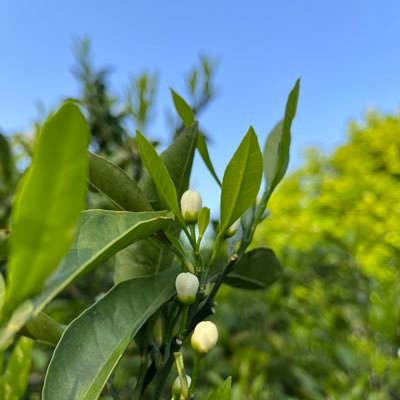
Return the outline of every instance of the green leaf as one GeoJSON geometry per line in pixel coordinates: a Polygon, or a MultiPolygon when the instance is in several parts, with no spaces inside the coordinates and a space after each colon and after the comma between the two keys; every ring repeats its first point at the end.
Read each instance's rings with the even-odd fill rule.
{"type": "Polygon", "coordinates": [[[179,205],[176,189],[173,181],[164,163],[155,150],[151,143],[137,130],[137,142],[142,159],[154,182],[158,195],[165,208],[171,210],[184,228],[185,224],[179,205]]]}
{"type": "Polygon", "coordinates": [[[120,210],[133,211],[151,211],[152,207],[140,189],[135,181],[131,180],[127,174],[120,167],[98,155],[90,153],[89,164],[89,180],[91,185],[98,191],[106,195],[120,210]]]}
{"type": "MultiPolygon", "coordinates": [[[[166,150],[160,154],[160,158],[164,163],[174,183],[178,198],[179,200],[183,193],[188,189],[189,183],[197,140],[197,123],[187,128],[186,128],[180,133],[166,150]]],[[[150,202],[153,208],[157,210],[162,209],[162,204],[159,203],[159,198],[153,181],[151,177],[148,173],[145,173],[140,183],[141,188],[146,197],[150,202]]]]}
{"type": "Polygon", "coordinates": [[[232,380],[230,376],[229,378],[227,378],[222,386],[212,393],[208,399],[209,400],[231,400],[231,384],[232,380]]]}
{"type": "Polygon", "coordinates": [[[1,378],[1,382],[3,394],[2,399],[7,400],[18,400],[22,398],[27,388],[31,366],[31,354],[33,345],[33,341],[29,338],[21,337],[16,344],[12,352],[4,374],[1,378]]]}
{"type": "Polygon", "coordinates": [[[192,109],[183,98],[179,95],[172,89],[170,89],[172,95],[175,108],[178,114],[182,120],[185,126],[188,127],[193,124],[194,124],[196,119],[192,109]]]}
{"type": "Polygon", "coordinates": [[[15,168],[12,154],[11,147],[7,138],[7,137],[0,133],[0,177],[3,182],[8,185],[12,181],[15,170],[15,168]]]}
{"type": "Polygon", "coordinates": [[[88,161],[87,149],[88,143],[88,126],[78,107],[70,103],[65,103],[57,112],[49,117],[43,126],[37,140],[32,164],[17,191],[12,218],[12,235],[10,241],[10,254],[7,278],[7,306],[9,310],[30,296],[40,293],[47,278],[55,269],[72,242],[81,211],[84,207],[87,177],[88,161]]]}
{"type": "Polygon", "coordinates": [[[6,290],[5,281],[3,276],[0,272],[0,316],[4,305],[5,299],[6,290]]]}
{"type": "Polygon", "coordinates": [[[264,165],[264,175],[268,192],[271,194],[274,189],[279,183],[285,175],[289,161],[289,154],[291,138],[291,125],[296,113],[299,91],[300,85],[300,81],[298,80],[290,93],[287,102],[283,120],[278,123],[271,132],[268,137],[264,147],[263,159],[264,165]]]}
{"type": "Polygon", "coordinates": [[[47,344],[55,346],[58,342],[63,334],[64,330],[63,326],[46,314],[42,312],[40,312],[37,317],[28,323],[22,331],[22,334],[33,339],[40,341],[47,344]]]}
{"type": "Polygon", "coordinates": [[[259,189],[262,177],[262,157],[257,137],[251,126],[229,163],[225,171],[222,184],[221,201],[221,212],[220,233],[221,237],[226,231],[250,206],[256,199],[259,189]]]}
{"type": "Polygon", "coordinates": [[[136,213],[98,210],[90,210],[82,213],[80,224],[74,243],[56,271],[49,279],[42,293],[38,296],[22,304],[13,314],[10,320],[0,331],[0,348],[4,347],[17,331],[41,311],[51,300],[76,278],[110,257],[131,243],[146,238],[159,230],[167,227],[173,220],[172,214],[166,211],[158,212],[140,212],[136,213]]]}
{"type": "Polygon", "coordinates": [[[0,262],[5,260],[8,258],[9,252],[9,236],[8,234],[5,230],[1,230],[0,228],[0,262]]]}
{"type": "MultiPolygon", "coordinates": [[[[188,127],[194,123],[196,119],[192,109],[183,98],[174,91],[175,90],[170,89],[172,94],[174,104],[177,112],[185,126],[188,127]]],[[[205,138],[203,134],[199,132],[197,142],[197,148],[203,160],[209,171],[214,178],[218,185],[221,186],[221,183],[216,173],[213,165],[209,155],[207,144],[205,138]]]]}
{"type": "Polygon", "coordinates": [[[208,149],[206,140],[203,134],[199,133],[198,137],[197,148],[202,158],[210,173],[213,177],[218,185],[221,187],[221,182],[216,172],[211,160],[208,149]]]}
{"type": "Polygon", "coordinates": [[[225,283],[231,286],[245,289],[256,290],[264,289],[268,287],[281,277],[282,273],[282,266],[272,250],[267,248],[258,248],[245,253],[240,261],[236,264],[234,269],[226,278],[225,283]]]}
{"type": "Polygon", "coordinates": [[[43,392],[43,400],[61,400],[65,399],[84,400],[90,400],[97,399],[117,363],[131,341],[142,325],[165,303],[172,297],[175,291],[174,286],[174,279],[178,272],[174,270],[170,270],[152,278],[135,279],[123,282],[116,286],[106,295],[72,322],[65,332],[54,353],[47,372],[43,392]]]}
{"type": "Polygon", "coordinates": [[[203,207],[200,212],[198,219],[198,225],[199,237],[203,237],[204,234],[209,224],[210,218],[210,209],[207,207],[203,207]]]}

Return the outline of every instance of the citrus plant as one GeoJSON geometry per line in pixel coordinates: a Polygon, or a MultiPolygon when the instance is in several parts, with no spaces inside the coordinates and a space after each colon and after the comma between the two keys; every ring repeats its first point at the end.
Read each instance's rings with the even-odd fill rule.
{"type": "MultiPolygon", "coordinates": [[[[27,385],[33,340],[56,346],[46,374],[42,395],[44,400],[64,399],[93,400],[102,396],[121,397],[112,382],[118,363],[132,345],[140,356],[140,365],[132,374],[135,378],[129,399],[168,398],[183,400],[195,398],[197,378],[202,372],[202,361],[218,342],[218,327],[208,319],[217,311],[215,297],[222,284],[249,289],[265,289],[279,277],[281,266],[271,248],[257,248],[247,251],[257,226],[264,218],[268,199],[285,174],[289,162],[290,131],[297,105],[299,86],[297,81],[288,98],[283,118],[268,136],[262,153],[255,131],[251,126],[228,163],[221,181],[217,175],[208,152],[206,139],[199,130],[195,115],[184,99],[172,90],[173,103],[185,127],[164,152],[159,155],[153,145],[141,132],[136,131],[136,143],[145,169],[138,184],[113,162],[88,151],[89,127],[78,105],[72,101],[65,102],[58,111],[50,115],[37,134],[32,162],[21,180],[14,196],[10,229],[2,240],[1,255],[5,262],[5,279],[1,274],[0,287],[1,322],[0,345],[3,353],[11,354],[0,378],[0,399],[21,399],[27,385]],[[114,268],[114,285],[98,294],[97,301],[65,327],[46,314],[46,307],[73,282],[103,264],[107,259],[114,268]],[[203,206],[200,193],[188,190],[194,154],[198,150],[212,176],[221,187],[219,218],[208,240],[204,240],[210,221],[210,209],[203,206]],[[113,204],[115,210],[85,209],[87,182],[113,204]],[[174,370],[174,385],[169,379],[174,370]]],[[[229,377],[223,385],[210,394],[209,399],[230,399],[231,381],[229,377]]]]}

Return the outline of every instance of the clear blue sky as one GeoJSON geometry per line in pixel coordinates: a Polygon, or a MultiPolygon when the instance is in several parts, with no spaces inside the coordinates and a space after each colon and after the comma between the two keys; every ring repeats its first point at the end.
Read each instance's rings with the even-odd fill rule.
{"type": "MultiPolygon", "coordinates": [[[[96,64],[113,66],[112,84],[117,93],[121,91],[131,74],[145,70],[160,72],[160,90],[158,98],[158,116],[150,130],[162,139],[167,132],[163,112],[169,103],[169,85],[182,93],[183,75],[195,62],[200,52],[216,56],[220,59],[217,80],[221,94],[199,120],[215,139],[210,153],[215,157],[217,170],[221,176],[224,167],[250,124],[254,126],[262,143],[273,124],[281,118],[287,94],[298,76],[303,80],[297,117],[293,129],[292,168],[300,163],[302,151],[307,145],[317,145],[327,150],[344,140],[346,125],[350,119],[359,119],[370,106],[385,111],[396,111],[400,102],[400,1],[346,0],[325,1],[317,0],[234,1],[220,0],[185,1],[57,0],[1,0],[0,5],[0,127],[8,132],[27,128],[37,114],[35,103],[39,100],[49,107],[54,106],[62,97],[77,95],[77,86],[70,72],[73,61],[71,42],[74,35],[88,35],[91,39],[96,64]]],[[[215,204],[216,188],[200,166],[193,180],[193,186],[202,190],[208,202],[215,204]]]]}

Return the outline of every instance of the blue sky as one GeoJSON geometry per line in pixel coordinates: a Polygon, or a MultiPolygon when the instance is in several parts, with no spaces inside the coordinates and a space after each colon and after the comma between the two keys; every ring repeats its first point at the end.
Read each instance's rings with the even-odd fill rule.
{"type": "MultiPolygon", "coordinates": [[[[202,125],[214,138],[210,151],[215,160],[216,170],[222,175],[224,167],[250,124],[254,125],[262,144],[271,127],[281,118],[287,94],[298,76],[302,81],[298,114],[293,127],[292,168],[300,164],[302,151],[306,146],[316,145],[327,151],[343,141],[348,120],[361,118],[366,109],[375,108],[385,111],[397,111],[400,101],[400,1],[346,0],[303,0],[249,1],[204,0],[200,2],[183,1],[29,0],[1,0],[0,5],[0,127],[10,133],[18,129],[27,129],[37,114],[35,103],[40,100],[48,107],[55,106],[63,97],[77,95],[77,85],[70,72],[73,64],[71,49],[72,38],[79,34],[91,37],[96,64],[115,67],[111,82],[116,93],[121,93],[130,75],[144,70],[160,72],[159,93],[157,101],[158,117],[150,127],[150,132],[158,138],[166,138],[167,127],[163,112],[170,103],[168,87],[173,87],[179,92],[183,92],[183,76],[196,61],[200,52],[220,59],[216,80],[221,93],[211,106],[199,119],[202,125]]],[[[192,185],[202,191],[207,202],[215,205],[217,189],[198,161],[192,185]]]]}

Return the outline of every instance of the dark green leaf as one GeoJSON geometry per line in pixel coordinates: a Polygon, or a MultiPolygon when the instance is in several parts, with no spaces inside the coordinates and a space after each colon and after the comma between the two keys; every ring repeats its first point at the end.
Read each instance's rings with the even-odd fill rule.
{"type": "Polygon", "coordinates": [[[12,154],[11,148],[8,140],[4,135],[0,133],[0,178],[4,183],[8,184],[12,181],[15,170],[12,154]]]}
{"type": "Polygon", "coordinates": [[[7,278],[7,306],[10,310],[26,298],[40,292],[47,278],[55,269],[72,242],[80,213],[84,206],[87,179],[88,159],[87,151],[88,141],[88,126],[78,107],[70,103],[65,103],[57,112],[49,117],[43,126],[37,140],[32,164],[17,191],[12,218],[12,235],[10,243],[10,254],[7,278]]]}
{"type": "Polygon", "coordinates": [[[282,274],[282,266],[272,250],[267,248],[258,248],[245,253],[240,261],[236,264],[234,269],[228,276],[225,281],[228,285],[240,288],[253,290],[264,289],[273,284],[282,274]]]}
{"type": "Polygon", "coordinates": [[[123,170],[113,163],[95,154],[90,153],[89,164],[89,177],[90,183],[95,189],[104,194],[121,210],[132,211],[151,211],[152,209],[150,204],[139,188],[136,182],[132,181],[129,177],[123,170]]]}
{"type": "Polygon", "coordinates": [[[133,242],[147,237],[159,230],[165,228],[174,220],[171,212],[140,212],[136,213],[99,210],[90,210],[82,213],[80,225],[74,243],[56,271],[47,282],[42,294],[22,304],[13,314],[9,322],[0,331],[0,348],[5,346],[13,335],[33,317],[37,315],[55,296],[77,277],[113,255],[120,250],[133,242]]]}
{"type": "Polygon", "coordinates": [[[4,230],[0,230],[0,262],[5,260],[8,258],[9,248],[9,237],[8,233],[4,230]]]}
{"type": "Polygon", "coordinates": [[[212,393],[208,399],[209,400],[231,400],[231,382],[232,380],[230,376],[229,378],[227,378],[222,386],[212,393]]]}
{"type": "Polygon", "coordinates": [[[84,400],[93,400],[98,398],[111,373],[130,342],[143,324],[166,302],[174,295],[174,279],[178,272],[174,270],[169,270],[164,273],[155,277],[131,280],[123,282],[116,286],[106,295],[72,322],[65,332],[55,351],[47,372],[43,393],[43,400],[61,400],[65,399],[84,400]]]}
{"type": "Polygon", "coordinates": [[[263,161],[264,163],[264,178],[265,176],[267,190],[271,193],[285,175],[289,161],[289,154],[291,138],[291,125],[296,113],[299,92],[300,82],[298,79],[289,96],[287,102],[283,120],[278,123],[271,132],[268,137],[264,147],[263,161]]]}
{"type": "Polygon", "coordinates": [[[33,339],[43,342],[47,344],[55,346],[58,342],[63,334],[64,330],[63,326],[56,321],[45,313],[41,312],[34,319],[27,323],[26,327],[22,330],[22,334],[33,339]]]}
{"type": "Polygon", "coordinates": [[[257,137],[251,126],[229,163],[225,171],[222,184],[221,201],[221,211],[220,234],[222,235],[250,206],[256,199],[259,189],[262,177],[262,157],[257,137]]]}

